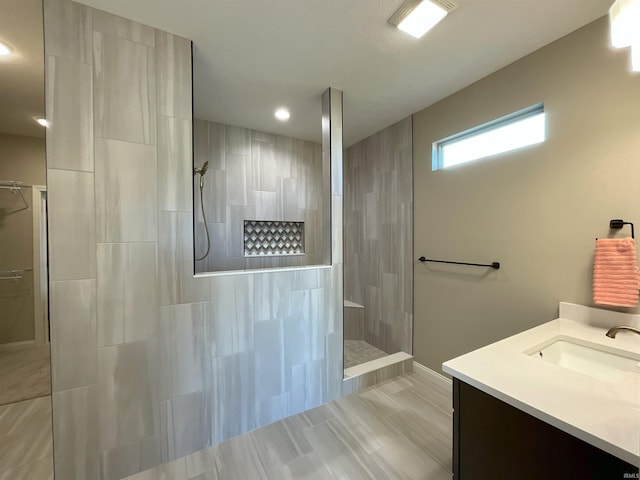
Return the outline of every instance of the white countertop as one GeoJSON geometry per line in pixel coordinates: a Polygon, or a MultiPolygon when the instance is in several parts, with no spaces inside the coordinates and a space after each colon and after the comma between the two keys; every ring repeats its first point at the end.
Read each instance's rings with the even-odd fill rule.
{"type": "Polygon", "coordinates": [[[624,325],[640,328],[640,315],[613,312],[562,302],[560,306],[560,318],[443,363],[443,371],[527,413],[636,466],[640,464],[640,364],[616,382],[600,380],[547,362],[527,354],[558,336],[569,337],[601,346],[605,350],[611,348],[640,355],[640,335],[621,331],[614,340],[605,336],[605,332],[613,326],[624,325]]]}

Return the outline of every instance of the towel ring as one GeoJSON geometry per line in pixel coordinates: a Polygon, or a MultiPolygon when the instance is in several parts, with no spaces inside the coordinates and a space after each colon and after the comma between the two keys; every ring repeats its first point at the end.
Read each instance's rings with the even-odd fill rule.
{"type": "Polygon", "coordinates": [[[630,225],[631,227],[631,238],[635,238],[634,230],[634,226],[633,223],[629,222],[625,222],[624,220],[620,219],[614,219],[610,220],[610,229],[614,230],[618,230],[623,228],[624,225],[630,225]]]}

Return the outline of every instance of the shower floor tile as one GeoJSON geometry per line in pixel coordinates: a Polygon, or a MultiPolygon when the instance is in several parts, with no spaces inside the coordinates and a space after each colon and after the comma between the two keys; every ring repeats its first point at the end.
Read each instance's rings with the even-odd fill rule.
{"type": "Polygon", "coordinates": [[[369,344],[363,340],[344,340],[344,368],[346,369],[373,360],[387,356],[387,353],[369,344]]]}

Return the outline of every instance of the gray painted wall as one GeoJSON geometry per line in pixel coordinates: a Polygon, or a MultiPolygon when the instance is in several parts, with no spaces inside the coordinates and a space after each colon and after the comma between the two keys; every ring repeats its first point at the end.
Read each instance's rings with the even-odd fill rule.
{"type": "Polygon", "coordinates": [[[412,152],[412,118],[408,117],[347,149],[345,156],[345,298],[364,306],[364,340],[389,354],[401,351],[412,354],[413,318],[413,215],[412,152]]]}
{"type": "MultiPolygon", "coordinates": [[[[205,210],[213,247],[208,255],[201,261],[196,262],[196,272],[207,272],[310,265],[322,264],[322,193],[323,173],[321,144],[244,128],[196,119],[194,125],[194,151],[195,165],[199,167],[209,161],[203,192],[205,210]],[[245,258],[243,248],[243,220],[292,221],[305,223],[305,255],[245,258]]],[[[197,257],[203,256],[206,251],[206,237],[200,204],[199,177],[194,176],[194,214],[197,257]]]]}
{"type": "Polygon", "coordinates": [[[118,479],[341,396],[342,381],[342,93],[334,90],[324,93],[323,156],[331,166],[331,181],[323,183],[325,220],[333,216],[332,230],[323,233],[333,252],[322,261],[333,264],[324,268],[203,278],[193,278],[191,118],[191,54],[189,41],[67,0],[45,0],[45,33],[47,118],[52,122],[47,134],[49,203],[48,207],[51,310],[54,440],[56,479],[118,479]]]}
{"type": "MultiPolygon", "coordinates": [[[[557,317],[559,300],[592,305],[592,260],[595,238],[609,236],[608,220],[617,217],[640,223],[640,107],[640,76],[630,73],[628,51],[610,49],[608,20],[605,16],[414,115],[415,177],[415,256],[475,262],[501,261],[502,270],[416,264],[415,269],[415,360],[441,372],[441,362],[557,317]],[[431,172],[431,142],[539,102],[544,102],[547,115],[547,139],[545,144],[446,170],[431,172]]],[[[617,235],[629,235],[628,228],[617,235]]]]}

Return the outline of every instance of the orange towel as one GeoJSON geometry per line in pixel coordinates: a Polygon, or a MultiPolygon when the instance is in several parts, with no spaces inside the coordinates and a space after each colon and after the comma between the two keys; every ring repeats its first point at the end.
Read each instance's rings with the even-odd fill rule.
{"type": "Polygon", "coordinates": [[[638,304],[640,285],[640,278],[636,256],[636,249],[635,240],[631,238],[617,238],[613,239],[596,239],[593,281],[593,294],[595,303],[601,305],[628,307],[634,307],[638,304]]]}

